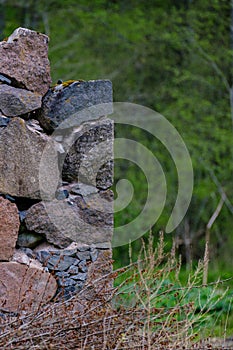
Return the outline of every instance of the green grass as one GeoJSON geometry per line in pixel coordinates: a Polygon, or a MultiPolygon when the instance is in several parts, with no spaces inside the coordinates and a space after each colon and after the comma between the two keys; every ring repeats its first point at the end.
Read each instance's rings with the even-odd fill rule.
{"type": "MultiPolygon", "coordinates": [[[[233,283],[230,271],[221,276],[217,270],[213,271],[210,264],[209,282],[206,286],[202,285],[203,269],[203,264],[201,261],[189,271],[176,259],[174,250],[166,253],[164,251],[164,245],[162,241],[163,247],[160,242],[154,253],[152,247],[147,248],[143,247],[137,262],[131,262],[131,268],[119,276],[115,281],[115,286],[119,286],[121,293],[121,303],[129,306],[136,305],[139,299],[146,304],[150,303],[150,308],[161,308],[165,310],[174,310],[178,305],[180,309],[175,318],[177,322],[186,320],[192,327],[192,333],[197,335],[197,340],[207,336],[224,338],[233,335],[233,292],[231,287],[233,283]],[[146,268],[140,267],[139,259],[143,260],[142,267],[146,263],[146,268]],[[191,307],[189,311],[185,310],[187,307],[191,307]],[[144,285],[140,286],[142,280],[144,285]],[[146,289],[149,293],[145,294],[146,289]],[[140,269],[144,271],[139,273],[140,269]]],[[[153,245],[152,240],[148,245],[153,245]]],[[[129,254],[132,255],[129,248],[129,254]]]]}

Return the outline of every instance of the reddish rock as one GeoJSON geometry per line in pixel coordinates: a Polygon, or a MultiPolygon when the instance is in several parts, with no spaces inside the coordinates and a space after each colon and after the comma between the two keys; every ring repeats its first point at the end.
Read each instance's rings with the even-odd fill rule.
{"type": "Polygon", "coordinates": [[[37,92],[43,95],[47,92],[51,83],[50,70],[50,66],[48,58],[48,38],[46,35],[24,28],[17,28],[8,39],[7,41],[0,42],[0,74],[6,75],[9,79],[13,78],[14,86],[25,88],[30,91],[37,92]]]}
{"type": "Polygon", "coordinates": [[[40,306],[50,301],[55,294],[57,289],[57,285],[56,281],[52,275],[42,269],[38,268],[38,264],[30,264],[29,266],[15,262],[2,262],[0,265],[0,310],[10,312],[19,312],[26,311],[30,312],[38,310],[40,306]]]}
{"type": "Polygon", "coordinates": [[[8,261],[12,258],[18,235],[19,225],[20,225],[18,211],[16,205],[12,203],[8,200],[0,196],[0,260],[8,261]]]}

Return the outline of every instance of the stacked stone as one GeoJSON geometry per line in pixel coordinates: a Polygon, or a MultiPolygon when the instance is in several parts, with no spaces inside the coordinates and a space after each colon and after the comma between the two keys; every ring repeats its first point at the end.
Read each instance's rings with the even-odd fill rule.
{"type": "Polygon", "coordinates": [[[57,296],[69,296],[82,288],[88,279],[90,267],[100,260],[104,250],[111,261],[111,243],[113,227],[112,200],[113,162],[112,158],[113,122],[105,117],[112,112],[112,89],[111,82],[107,80],[88,81],[74,80],[59,83],[51,87],[50,69],[48,57],[48,36],[23,28],[18,28],[6,41],[0,42],[0,310],[10,312],[19,312],[23,310],[33,310],[57,296]]]}
{"type": "MultiPolygon", "coordinates": [[[[76,247],[73,242],[71,246],[62,251],[53,249],[49,250],[48,249],[40,250],[36,253],[36,257],[42,264],[45,267],[55,276],[58,284],[57,294],[66,297],[70,296],[77,291],[79,291],[84,285],[87,278],[88,267],[91,263],[96,261],[98,258],[100,248],[97,248],[93,246],[84,245],[76,247]]],[[[104,249],[108,248],[103,246],[104,249]]]]}

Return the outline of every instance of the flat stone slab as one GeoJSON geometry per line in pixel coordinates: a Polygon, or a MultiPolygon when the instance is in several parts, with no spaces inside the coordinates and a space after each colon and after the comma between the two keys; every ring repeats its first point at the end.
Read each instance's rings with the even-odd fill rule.
{"type": "Polygon", "coordinates": [[[39,120],[42,126],[49,131],[55,130],[58,126],[63,129],[78,126],[89,120],[95,120],[112,113],[112,83],[108,80],[92,80],[83,82],[77,81],[72,81],[68,84],[64,83],[56,86],[50,89],[49,90],[43,99],[41,113],[39,117],[39,120]]]}
{"type": "Polygon", "coordinates": [[[21,118],[13,118],[7,126],[8,127],[4,127],[0,134],[0,193],[8,194],[12,196],[40,199],[40,180],[39,176],[40,172],[40,163],[43,152],[46,146],[49,150],[48,155],[48,161],[44,162],[46,168],[45,171],[46,176],[45,183],[50,189],[54,184],[54,178],[58,178],[58,169],[57,152],[54,144],[49,137],[30,126],[21,118]]]}
{"type": "Polygon", "coordinates": [[[37,311],[41,305],[45,304],[52,299],[56,292],[57,288],[57,284],[55,278],[50,273],[46,272],[42,269],[32,266],[15,262],[4,262],[0,264],[0,310],[19,313],[23,311],[37,311]]]}
{"type": "Polygon", "coordinates": [[[40,94],[29,91],[22,89],[17,88],[4,84],[0,84],[0,111],[6,116],[10,117],[19,116],[30,112],[40,108],[41,104],[42,97],[40,94]]]}
{"type": "Polygon", "coordinates": [[[16,243],[18,235],[18,232],[20,224],[17,206],[13,203],[6,199],[0,196],[0,261],[9,261],[13,256],[16,243]]]}
{"type": "Polygon", "coordinates": [[[50,70],[50,66],[48,58],[48,37],[45,35],[29,29],[19,27],[10,35],[7,41],[0,42],[0,74],[7,77],[4,79],[9,79],[17,87],[25,88],[33,92],[37,92],[43,96],[48,90],[51,83],[50,70]]]}

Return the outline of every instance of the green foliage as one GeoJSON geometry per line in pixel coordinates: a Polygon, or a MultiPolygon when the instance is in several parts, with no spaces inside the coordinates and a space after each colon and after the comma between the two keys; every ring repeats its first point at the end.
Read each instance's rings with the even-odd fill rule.
{"type": "MultiPolygon", "coordinates": [[[[142,247],[138,258],[136,262],[130,264],[118,277],[115,281],[118,291],[114,299],[116,306],[126,306],[129,308],[140,308],[147,310],[152,329],[157,333],[162,323],[165,333],[167,329],[172,330],[174,325],[177,328],[175,332],[174,343],[178,340],[176,337],[178,333],[182,339],[196,339],[198,333],[199,340],[207,337],[231,335],[232,329],[232,319],[228,317],[230,316],[233,308],[232,303],[233,293],[225,287],[223,281],[214,282],[207,285],[202,285],[203,269],[203,263],[200,261],[192,271],[188,273],[181,270],[181,262],[176,259],[174,245],[168,253],[165,253],[163,239],[163,235],[160,235],[159,242],[156,249],[153,249],[153,241],[150,235],[147,247],[142,240],[142,247]]],[[[129,251],[131,256],[132,250],[129,251]]]]}

